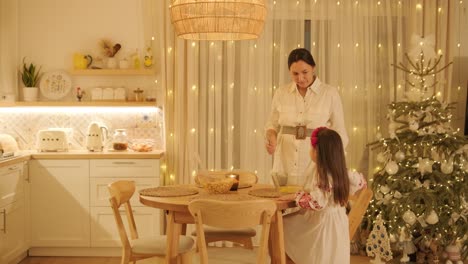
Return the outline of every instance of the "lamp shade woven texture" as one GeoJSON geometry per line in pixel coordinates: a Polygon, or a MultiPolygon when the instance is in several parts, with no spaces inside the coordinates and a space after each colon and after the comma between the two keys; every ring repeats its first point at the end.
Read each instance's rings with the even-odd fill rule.
{"type": "Polygon", "coordinates": [[[236,40],[253,39],[258,38],[263,29],[266,13],[265,0],[174,0],[170,7],[171,19],[178,37],[186,39],[199,40],[236,40]]]}

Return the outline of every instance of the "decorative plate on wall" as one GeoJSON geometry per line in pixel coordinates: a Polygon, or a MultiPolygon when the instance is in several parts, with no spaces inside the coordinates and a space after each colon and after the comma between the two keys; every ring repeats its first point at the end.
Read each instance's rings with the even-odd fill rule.
{"type": "Polygon", "coordinates": [[[62,98],[66,96],[70,92],[71,88],[71,78],[66,72],[62,71],[52,71],[48,72],[42,76],[40,84],[40,90],[42,95],[48,99],[53,100],[57,100],[62,98]]]}

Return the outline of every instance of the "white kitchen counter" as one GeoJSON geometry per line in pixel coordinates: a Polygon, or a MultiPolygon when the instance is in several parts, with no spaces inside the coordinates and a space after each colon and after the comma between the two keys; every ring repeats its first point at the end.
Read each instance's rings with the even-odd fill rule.
{"type": "Polygon", "coordinates": [[[86,150],[72,150],[67,152],[47,152],[27,151],[23,151],[20,155],[0,161],[0,167],[2,167],[29,160],[32,159],[55,159],[59,160],[66,159],[161,159],[164,155],[164,150],[157,150],[150,152],[143,152],[123,151],[113,152],[109,151],[99,152],[90,152],[86,150]]]}

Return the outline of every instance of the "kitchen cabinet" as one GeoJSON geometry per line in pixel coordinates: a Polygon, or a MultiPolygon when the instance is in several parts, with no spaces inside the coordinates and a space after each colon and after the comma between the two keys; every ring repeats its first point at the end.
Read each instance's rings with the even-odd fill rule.
{"type": "Polygon", "coordinates": [[[24,190],[23,167],[23,163],[16,164],[0,168],[0,182],[1,180],[0,189],[0,207],[2,207],[24,197],[24,190]]]}
{"type": "Polygon", "coordinates": [[[24,174],[24,161],[16,164],[0,168],[0,263],[5,263],[16,262],[25,255],[29,245],[26,221],[27,204],[25,202],[25,181],[29,179],[24,174]]]}
{"type": "Polygon", "coordinates": [[[89,160],[33,160],[30,162],[31,222],[31,247],[86,247],[90,246],[89,188],[89,160]]]}
{"type": "Polygon", "coordinates": [[[24,199],[20,199],[4,207],[0,208],[0,263],[9,263],[26,252],[28,248],[25,229],[26,223],[25,215],[26,209],[24,199]]]}
{"type": "MultiPolygon", "coordinates": [[[[91,204],[91,247],[109,247],[121,245],[120,239],[113,214],[109,202],[109,193],[107,189],[107,185],[112,182],[120,180],[130,180],[135,182],[136,187],[136,191],[131,201],[134,216],[140,237],[151,236],[160,234],[161,214],[159,210],[143,206],[139,201],[138,196],[138,191],[142,189],[159,185],[159,160],[149,159],[115,159],[111,160],[90,160],[90,176],[91,204]]],[[[125,217],[123,217],[125,226],[128,228],[128,224],[125,217]]],[[[122,207],[122,215],[125,215],[122,207]]]]}

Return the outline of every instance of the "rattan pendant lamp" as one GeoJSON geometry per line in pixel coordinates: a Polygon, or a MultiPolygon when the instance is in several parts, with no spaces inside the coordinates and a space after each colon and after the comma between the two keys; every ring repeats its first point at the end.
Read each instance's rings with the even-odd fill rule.
{"type": "Polygon", "coordinates": [[[263,29],[266,13],[265,0],[173,0],[170,8],[171,20],[176,32],[177,36],[184,39],[199,40],[242,40],[259,38],[258,37],[263,29]]]}

